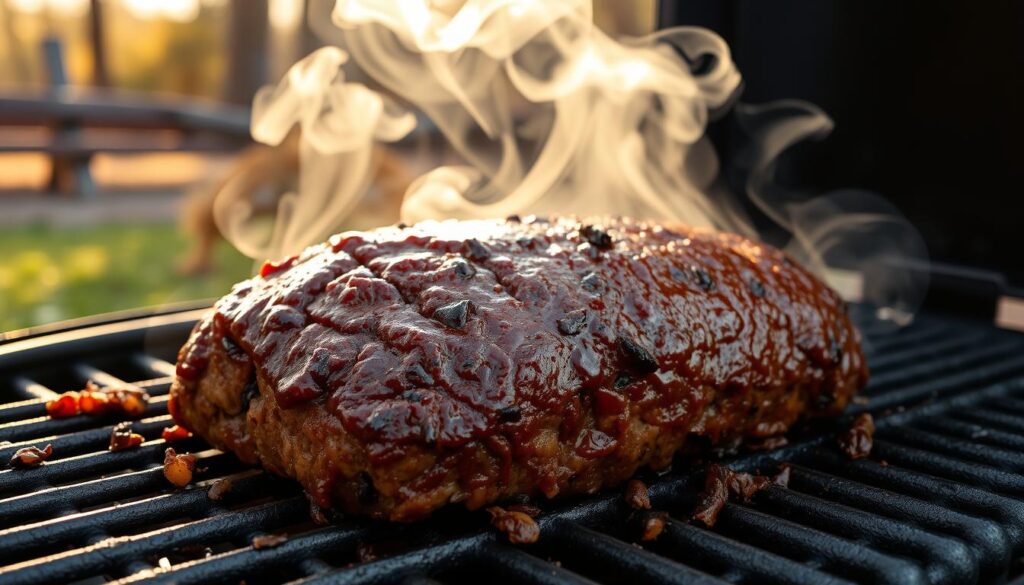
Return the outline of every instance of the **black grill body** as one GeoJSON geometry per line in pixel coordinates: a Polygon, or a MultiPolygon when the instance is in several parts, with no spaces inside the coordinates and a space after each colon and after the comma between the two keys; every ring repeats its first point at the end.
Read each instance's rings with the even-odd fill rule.
{"type": "Polygon", "coordinates": [[[874,414],[878,428],[871,458],[852,462],[839,455],[834,438],[845,422],[803,431],[780,450],[725,457],[731,469],[771,473],[791,464],[790,487],[770,487],[748,504],[730,502],[710,530],[687,521],[704,478],[692,465],[677,465],[675,471],[647,478],[654,509],[671,514],[665,530],[655,542],[639,544],[638,519],[617,492],[565,501],[542,502],[540,542],[516,548],[489,528],[487,513],[445,510],[424,522],[404,526],[341,518],[326,526],[311,523],[308,503],[294,483],[248,467],[193,438],[174,446],[198,454],[200,470],[189,488],[177,491],[163,478],[161,429],[171,423],[165,407],[175,354],[198,314],[183,312],[36,337],[0,346],[0,402],[21,401],[0,405],[0,584],[152,581],[174,583],[278,582],[411,583],[459,582],[530,583],[1000,583],[1015,580],[1024,547],[1024,337],[977,323],[924,315],[907,328],[889,333],[870,325],[863,327],[872,374],[867,403],[852,404],[846,420],[864,410],[874,414]],[[126,381],[142,386],[153,396],[148,411],[133,424],[148,440],[139,448],[110,454],[105,447],[116,419],[86,417],[52,420],[45,415],[44,400],[54,392],[81,388],[90,379],[102,385],[126,381]],[[54,458],[33,471],[9,469],[6,463],[18,447],[53,444],[54,458]],[[211,482],[224,476],[232,479],[233,489],[219,502],[207,497],[211,482]],[[255,551],[250,540],[264,534],[287,534],[287,542],[255,551]]]}

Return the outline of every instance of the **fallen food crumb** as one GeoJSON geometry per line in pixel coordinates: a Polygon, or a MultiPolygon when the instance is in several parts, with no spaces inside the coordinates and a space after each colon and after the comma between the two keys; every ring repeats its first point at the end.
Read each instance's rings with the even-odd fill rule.
{"type": "Polygon", "coordinates": [[[627,503],[631,508],[639,510],[649,510],[651,505],[648,488],[642,481],[634,479],[629,481],[626,486],[625,495],[625,499],[627,503]]]}
{"type": "Polygon", "coordinates": [[[179,487],[184,487],[192,481],[193,472],[196,465],[196,456],[189,454],[178,455],[172,447],[165,450],[165,457],[163,465],[163,472],[168,481],[179,487]]]}
{"type": "Polygon", "coordinates": [[[717,521],[719,513],[729,499],[730,494],[747,502],[758,492],[772,485],[773,481],[767,477],[734,471],[716,464],[712,464],[708,468],[705,478],[705,487],[699,498],[698,506],[691,517],[709,527],[713,527],[717,521]]]}
{"type": "Polygon", "coordinates": [[[772,480],[773,484],[783,487],[788,487],[791,475],[791,468],[789,465],[783,464],[779,472],[772,480]]]}
{"type": "Polygon", "coordinates": [[[539,527],[532,517],[522,512],[506,510],[497,506],[486,509],[491,515],[491,524],[500,531],[506,534],[510,542],[514,544],[532,544],[538,540],[540,532],[539,527]]]}
{"type": "Polygon", "coordinates": [[[286,536],[282,535],[263,535],[252,538],[252,545],[254,549],[259,550],[276,547],[284,543],[288,540],[286,536]]]}
{"type": "Polygon", "coordinates": [[[47,414],[53,418],[65,418],[77,415],[79,411],[79,396],[78,392],[70,391],[64,393],[53,399],[46,402],[45,407],[47,414]]]}
{"type": "Polygon", "coordinates": [[[89,380],[82,391],[72,391],[66,392],[49,401],[45,405],[47,414],[54,418],[65,418],[83,414],[97,416],[112,413],[119,413],[131,416],[139,416],[144,413],[150,397],[143,389],[127,384],[101,387],[89,380]]]}
{"type": "Polygon", "coordinates": [[[22,448],[15,452],[10,461],[10,465],[15,468],[26,469],[39,467],[42,463],[52,455],[53,449],[51,444],[48,444],[41,450],[35,446],[22,448]]]}
{"type": "Polygon", "coordinates": [[[669,515],[665,512],[653,512],[647,514],[644,519],[643,530],[641,536],[641,540],[645,542],[655,541],[665,528],[669,515]]]}
{"type": "Polygon", "coordinates": [[[167,557],[161,557],[158,561],[158,567],[162,569],[167,570],[171,568],[171,563],[167,557]]]}
{"type": "Polygon", "coordinates": [[[221,501],[233,488],[233,483],[230,479],[222,478],[213,483],[207,492],[207,495],[210,500],[217,501],[221,501]]]}
{"type": "Polygon", "coordinates": [[[870,455],[873,445],[873,437],[875,430],[872,414],[868,413],[862,413],[855,418],[848,429],[838,437],[838,443],[841,450],[849,459],[853,460],[865,458],[870,455]]]}
{"type": "Polygon", "coordinates": [[[109,451],[116,452],[136,447],[142,444],[145,440],[143,436],[132,431],[132,426],[130,422],[125,421],[117,424],[113,427],[109,442],[109,451]]]}
{"type": "Polygon", "coordinates": [[[162,439],[168,442],[173,442],[182,440],[191,437],[192,433],[185,427],[176,424],[169,427],[165,427],[162,431],[161,435],[162,439]]]}

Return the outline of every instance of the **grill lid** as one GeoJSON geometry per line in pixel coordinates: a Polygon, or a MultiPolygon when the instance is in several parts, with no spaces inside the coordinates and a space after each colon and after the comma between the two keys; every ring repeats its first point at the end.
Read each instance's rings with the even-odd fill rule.
{"type": "Polygon", "coordinates": [[[1005,578],[1024,548],[1024,337],[978,324],[925,315],[895,334],[866,327],[868,357],[872,372],[868,404],[852,404],[848,415],[872,411],[878,428],[871,459],[850,462],[834,446],[835,426],[810,432],[780,450],[726,459],[733,469],[771,473],[784,461],[792,465],[790,488],[770,487],[749,504],[728,503],[711,531],[686,521],[704,479],[686,468],[648,479],[653,507],[672,515],[658,541],[638,546],[639,534],[620,493],[542,504],[540,542],[515,548],[489,528],[485,512],[445,510],[427,522],[401,526],[347,519],[325,527],[309,521],[309,505],[295,484],[246,466],[194,438],[175,444],[176,450],[197,453],[200,470],[190,488],[176,491],[162,478],[162,428],[172,423],[165,410],[173,358],[197,315],[186,313],[43,336],[0,347],[0,399],[25,398],[0,407],[0,466],[21,446],[53,444],[54,457],[37,470],[0,469],[0,580],[4,583],[55,583],[153,580],[180,583],[339,581],[355,583],[477,582],[482,573],[495,582],[574,583],[634,581],[658,583],[941,583],[996,582],[1005,578]],[[56,420],[46,418],[43,402],[50,393],[79,388],[90,379],[102,385],[129,381],[145,388],[153,398],[145,414],[132,427],[147,439],[141,447],[116,453],[105,450],[115,418],[78,417],[56,420]],[[206,496],[213,481],[227,477],[234,484],[227,498],[215,502],[206,496]],[[253,549],[251,539],[264,534],[288,534],[288,540],[275,548],[253,549]]]}

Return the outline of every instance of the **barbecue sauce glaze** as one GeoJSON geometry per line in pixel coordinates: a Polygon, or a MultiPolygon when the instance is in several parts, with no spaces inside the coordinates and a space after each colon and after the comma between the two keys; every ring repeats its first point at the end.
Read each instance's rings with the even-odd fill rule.
{"type": "Polygon", "coordinates": [[[507,462],[535,442],[540,422],[554,413],[561,418],[558,439],[584,458],[601,458],[617,451],[631,416],[650,424],[704,436],[712,446],[725,436],[770,437],[785,431],[800,405],[772,389],[800,388],[812,393],[808,414],[837,414],[868,376],[856,334],[837,295],[777,250],[734,235],[623,219],[514,218],[492,221],[438,222],[340,234],[296,257],[265,265],[258,276],[239,284],[216,304],[212,317],[201,321],[180,356],[177,374],[186,383],[201,376],[216,346],[247,367],[283,410],[313,401],[322,404],[366,449],[373,466],[401,460],[410,446],[447,452],[483,446],[507,462]]]}

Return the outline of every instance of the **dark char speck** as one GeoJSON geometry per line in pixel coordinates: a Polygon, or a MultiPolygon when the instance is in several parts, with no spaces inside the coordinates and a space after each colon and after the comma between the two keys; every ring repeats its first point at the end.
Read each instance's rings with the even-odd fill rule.
{"type": "Polygon", "coordinates": [[[628,360],[631,366],[637,371],[644,374],[652,373],[658,370],[660,366],[654,356],[644,348],[636,342],[628,338],[620,337],[619,346],[621,350],[628,360]]]}
{"type": "Polygon", "coordinates": [[[609,249],[613,246],[613,242],[611,236],[601,228],[593,225],[585,225],[580,228],[580,234],[592,245],[600,249],[609,249]]]}
{"type": "Polygon", "coordinates": [[[585,310],[579,309],[567,313],[566,316],[557,321],[558,328],[561,333],[568,336],[573,336],[578,334],[583,330],[587,323],[587,315],[585,310]]]}
{"type": "Polygon", "coordinates": [[[475,308],[474,304],[468,300],[464,300],[448,304],[440,307],[435,310],[433,316],[438,321],[451,328],[460,329],[465,326],[469,315],[475,308]]]}
{"type": "Polygon", "coordinates": [[[462,254],[467,258],[473,261],[483,261],[487,259],[491,256],[491,251],[476,239],[467,239],[462,246],[462,254]]]}

